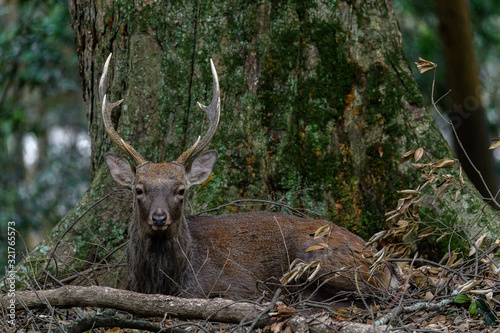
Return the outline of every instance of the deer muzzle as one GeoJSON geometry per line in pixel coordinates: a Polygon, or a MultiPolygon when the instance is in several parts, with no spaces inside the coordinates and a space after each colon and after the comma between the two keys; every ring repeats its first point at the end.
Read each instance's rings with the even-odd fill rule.
{"type": "Polygon", "coordinates": [[[150,216],[149,223],[152,227],[152,229],[156,231],[156,230],[161,231],[166,230],[169,224],[170,226],[171,222],[171,219],[169,214],[159,207],[158,209],[151,213],[150,216]]]}

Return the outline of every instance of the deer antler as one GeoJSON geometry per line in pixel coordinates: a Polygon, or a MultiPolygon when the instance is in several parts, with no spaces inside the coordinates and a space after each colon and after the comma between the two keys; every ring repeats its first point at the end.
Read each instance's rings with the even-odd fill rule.
{"type": "Polygon", "coordinates": [[[104,66],[103,73],[100,80],[99,88],[100,102],[101,100],[103,121],[105,126],[106,131],[114,143],[133,159],[137,167],[138,167],[148,162],[134,149],[134,148],[120,137],[115,130],[112,123],[111,118],[111,110],[117,106],[122,103],[123,99],[113,103],[107,101],[107,97],[105,93],[105,87],[107,75],[108,68],[111,58],[112,54],[110,54],[107,59],[104,66]]]}
{"type": "Polygon", "coordinates": [[[203,139],[198,138],[194,145],[178,157],[175,163],[181,164],[185,164],[191,157],[196,155],[210,142],[214,135],[216,131],[219,122],[220,116],[220,92],[218,78],[216,70],[212,60],[210,60],[211,68],[213,76],[213,97],[211,102],[209,106],[205,106],[200,103],[198,105],[205,113],[209,120],[209,128],[203,139]]]}

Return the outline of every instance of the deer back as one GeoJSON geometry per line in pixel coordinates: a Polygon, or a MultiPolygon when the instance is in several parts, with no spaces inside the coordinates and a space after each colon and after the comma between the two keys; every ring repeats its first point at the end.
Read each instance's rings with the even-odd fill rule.
{"type": "MultiPolygon", "coordinates": [[[[256,285],[257,281],[265,281],[271,279],[275,282],[289,271],[292,260],[299,259],[306,263],[315,261],[321,262],[320,277],[309,289],[310,293],[319,285],[323,285],[315,297],[321,299],[332,297],[338,291],[366,290],[366,284],[384,288],[395,282],[394,277],[389,269],[378,270],[372,277],[368,272],[372,263],[370,259],[373,254],[372,249],[364,249],[365,243],[360,237],[330,222],[321,220],[311,220],[278,213],[245,213],[219,216],[188,216],[187,219],[193,245],[192,249],[196,254],[192,264],[192,276],[197,282],[190,285],[191,290],[183,290],[187,296],[198,297],[256,298],[261,294],[256,285]],[[323,226],[328,226],[328,232],[322,237],[315,239],[315,232],[323,226]],[[323,242],[329,246],[306,253],[306,249],[323,242]],[[358,275],[356,284],[355,274],[358,275]]],[[[304,282],[303,278],[297,282],[304,282]]]]}

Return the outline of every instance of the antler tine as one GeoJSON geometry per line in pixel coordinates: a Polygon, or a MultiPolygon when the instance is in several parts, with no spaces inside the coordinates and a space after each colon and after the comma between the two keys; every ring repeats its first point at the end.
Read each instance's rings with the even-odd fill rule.
{"type": "Polygon", "coordinates": [[[118,135],[113,126],[111,119],[111,110],[123,102],[123,99],[113,103],[107,101],[107,97],[105,93],[105,88],[107,76],[107,73],[112,54],[110,54],[107,59],[104,66],[103,73],[100,80],[99,88],[100,102],[101,100],[103,121],[105,126],[106,131],[114,143],[133,159],[137,166],[147,163],[147,162],[131,145],[126,142],[118,135]]]}
{"type": "Polygon", "coordinates": [[[191,157],[196,155],[210,142],[214,135],[218,126],[220,118],[220,93],[218,77],[213,61],[210,59],[211,68],[213,76],[213,97],[211,102],[209,106],[205,106],[200,103],[197,103],[200,108],[204,111],[209,120],[209,128],[207,132],[204,137],[200,141],[200,136],[195,144],[181,155],[179,157],[176,161],[176,163],[185,164],[191,157]]]}

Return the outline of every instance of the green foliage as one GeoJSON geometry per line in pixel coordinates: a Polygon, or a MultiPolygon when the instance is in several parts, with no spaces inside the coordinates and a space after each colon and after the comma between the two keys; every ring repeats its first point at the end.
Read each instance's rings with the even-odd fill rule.
{"type": "MultiPolygon", "coordinates": [[[[55,224],[81,196],[88,186],[88,148],[83,145],[86,135],[86,123],[78,75],[78,64],[74,46],[74,38],[69,22],[67,3],[61,0],[38,1],[26,0],[5,4],[0,11],[2,26],[0,30],[0,112],[2,119],[0,126],[0,159],[2,190],[0,194],[0,243],[3,243],[8,221],[14,221],[21,237],[16,243],[17,249],[24,252],[26,246],[31,247],[37,243],[31,240],[31,236],[50,231],[55,224]],[[26,147],[30,147],[35,150],[28,154],[26,147]],[[25,159],[30,156],[32,160],[29,164],[25,159]]],[[[0,247],[0,268],[4,265],[6,247],[0,247]]]]}
{"type": "Polygon", "coordinates": [[[472,297],[472,298],[464,294],[460,294],[455,297],[454,302],[458,304],[461,304],[465,306],[469,304],[468,310],[470,315],[474,317],[478,315],[483,318],[486,325],[491,326],[496,326],[498,323],[498,319],[494,311],[493,311],[485,300],[472,297]]]}

